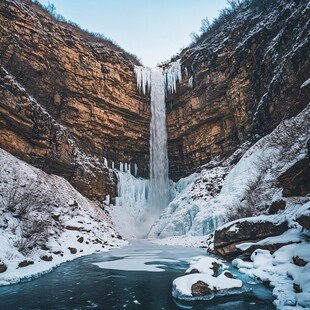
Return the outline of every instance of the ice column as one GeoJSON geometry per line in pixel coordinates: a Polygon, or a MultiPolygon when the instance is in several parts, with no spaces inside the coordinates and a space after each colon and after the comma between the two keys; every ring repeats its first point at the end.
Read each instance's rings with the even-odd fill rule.
{"type": "Polygon", "coordinates": [[[165,94],[165,81],[163,69],[157,67],[151,69],[151,113],[150,136],[150,204],[151,208],[150,212],[155,216],[159,216],[161,212],[168,204],[169,191],[168,168],[167,136],[166,119],[165,94]]]}

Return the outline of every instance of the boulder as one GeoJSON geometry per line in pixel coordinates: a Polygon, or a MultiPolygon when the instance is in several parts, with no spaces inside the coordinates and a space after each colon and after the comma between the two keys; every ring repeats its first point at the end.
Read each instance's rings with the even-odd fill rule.
{"type": "Polygon", "coordinates": [[[84,237],[80,237],[76,240],[80,243],[83,243],[84,241],[84,237]]]}
{"type": "Polygon", "coordinates": [[[302,289],[299,284],[295,283],[293,283],[293,288],[296,293],[301,293],[302,291],[302,289]]]}
{"type": "Polygon", "coordinates": [[[51,216],[53,220],[58,222],[59,220],[60,215],[55,215],[55,214],[51,216]]]}
{"type": "Polygon", "coordinates": [[[0,273],[2,273],[6,271],[7,270],[7,266],[3,263],[0,263],[0,273]]]}
{"type": "Polygon", "coordinates": [[[308,262],[298,256],[294,256],[292,259],[294,264],[298,266],[304,267],[308,262]]]}
{"type": "Polygon", "coordinates": [[[201,296],[211,294],[215,292],[215,290],[210,288],[209,285],[202,281],[199,281],[195,283],[191,286],[191,292],[193,296],[201,296]]]}
{"type": "Polygon", "coordinates": [[[239,293],[241,288],[243,287],[243,283],[241,280],[229,278],[221,274],[217,277],[207,274],[200,273],[198,274],[189,274],[178,278],[173,281],[172,289],[172,293],[173,297],[180,299],[186,300],[195,299],[203,299],[207,300],[213,298],[212,294],[213,295],[219,293],[221,296],[225,291],[229,291],[231,293],[239,293]]]}
{"type": "Polygon", "coordinates": [[[76,254],[77,253],[77,249],[73,247],[68,247],[68,249],[69,249],[71,254],[76,254]]]}
{"type": "MultiPolygon", "coordinates": [[[[268,237],[280,235],[288,229],[288,225],[287,220],[276,224],[271,218],[270,220],[265,216],[260,219],[255,218],[241,219],[241,220],[232,222],[232,223],[219,228],[215,231],[214,238],[214,249],[215,253],[219,255],[228,259],[232,259],[245,252],[236,246],[242,243],[253,242],[259,241],[268,237]]],[[[256,249],[253,246],[249,252],[245,254],[252,254],[250,253],[256,249]]],[[[275,250],[279,247],[276,247],[272,250],[275,250]]]]}
{"type": "Polygon", "coordinates": [[[225,271],[224,274],[227,278],[234,279],[236,278],[228,271],[225,271]]]}
{"type": "Polygon", "coordinates": [[[34,261],[31,261],[25,260],[21,262],[18,264],[18,267],[23,268],[21,267],[26,267],[30,265],[34,264],[34,261]]]}
{"type": "Polygon", "coordinates": [[[310,214],[306,214],[302,215],[296,219],[299,224],[304,228],[308,230],[310,230],[310,214]]]}
{"type": "Polygon", "coordinates": [[[200,273],[198,269],[194,268],[190,270],[189,273],[191,274],[196,273],[200,273]]]}
{"type": "Polygon", "coordinates": [[[269,208],[268,213],[271,214],[275,214],[279,212],[277,211],[284,210],[286,206],[286,202],[283,200],[279,200],[272,202],[271,206],[269,208]]]}
{"type": "Polygon", "coordinates": [[[64,228],[68,229],[66,230],[79,231],[83,229],[83,227],[79,227],[68,225],[64,228]]]}
{"type": "Polygon", "coordinates": [[[304,196],[310,193],[310,157],[301,160],[297,162],[290,168],[288,170],[278,177],[278,181],[279,185],[283,188],[283,197],[300,196],[304,196]]]}
{"type": "Polygon", "coordinates": [[[40,260],[47,261],[48,262],[53,260],[53,257],[51,256],[46,255],[39,257],[42,259],[40,260]]]}

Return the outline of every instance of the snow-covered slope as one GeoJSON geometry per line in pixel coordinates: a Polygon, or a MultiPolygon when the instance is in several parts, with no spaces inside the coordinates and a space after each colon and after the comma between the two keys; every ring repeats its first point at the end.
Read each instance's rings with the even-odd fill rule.
{"type": "Polygon", "coordinates": [[[282,188],[276,186],[277,177],[299,160],[307,156],[306,142],[310,135],[310,104],[298,116],[284,121],[270,134],[260,140],[246,152],[241,159],[235,166],[231,165],[229,160],[219,164],[215,167],[206,169],[196,176],[190,184],[178,195],[172,201],[152,228],[149,237],[161,237],[178,236],[187,234],[199,236],[211,233],[219,226],[228,221],[243,216],[238,213],[244,212],[244,216],[254,216],[265,212],[272,202],[281,198],[285,200],[287,213],[292,206],[301,205],[309,198],[282,198],[282,188]]]}
{"type": "Polygon", "coordinates": [[[97,204],[88,200],[78,192],[63,178],[53,175],[49,175],[31,166],[0,149],[0,266],[6,265],[7,270],[0,274],[0,285],[18,282],[50,270],[62,262],[73,259],[79,256],[88,254],[98,251],[105,251],[112,247],[121,245],[125,243],[113,228],[107,215],[97,204]],[[25,267],[18,267],[20,263],[26,261],[34,262],[25,267]]]}

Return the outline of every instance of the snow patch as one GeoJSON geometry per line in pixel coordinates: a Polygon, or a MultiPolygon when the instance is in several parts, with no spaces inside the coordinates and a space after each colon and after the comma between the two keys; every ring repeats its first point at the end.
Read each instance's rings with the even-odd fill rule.
{"type": "Polygon", "coordinates": [[[1,246],[0,259],[8,268],[5,272],[0,274],[0,285],[4,285],[32,279],[51,270],[63,262],[100,251],[106,251],[112,247],[123,245],[128,243],[119,239],[106,213],[95,203],[88,200],[73,188],[69,182],[62,178],[54,175],[49,175],[40,170],[35,168],[16,158],[0,148],[0,173],[1,177],[0,184],[0,242],[1,246]],[[17,217],[17,204],[14,208],[8,204],[12,193],[25,198],[29,189],[31,204],[26,211],[17,217]],[[26,260],[35,262],[27,267],[18,267],[19,263],[26,260]],[[43,256],[51,257],[51,261],[42,260],[43,256]],[[40,234],[37,234],[35,229],[39,229],[41,227],[40,234]],[[34,248],[28,250],[28,245],[34,248]]]}

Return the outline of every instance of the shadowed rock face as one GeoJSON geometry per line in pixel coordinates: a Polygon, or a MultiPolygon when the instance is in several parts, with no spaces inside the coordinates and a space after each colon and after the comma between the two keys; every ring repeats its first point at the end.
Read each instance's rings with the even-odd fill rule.
{"type": "MultiPolygon", "coordinates": [[[[285,221],[276,224],[271,221],[266,220],[254,221],[248,220],[244,219],[246,220],[241,220],[222,228],[218,228],[215,232],[214,237],[214,249],[215,253],[223,257],[230,259],[234,258],[241,254],[249,255],[255,250],[255,246],[251,246],[248,250],[243,251],[236,246],[243,243],[252,242],[256,242],[260,240],[264,239],[268,237],[280,235],[285,232],[288,228],[288,223],[285,221]]],[[[265,248],[273,252],[284,244],[272,244],[266,247],[265,248]]],[[[263,248],[261,245],[260,248],[263,248]]]]}
{"type": "Polygon", "coordinates": [[[116,196],[115,177],[103,164],[106,157],[111,167],[112,160],[118,168],[120,162],[131,163],[131,168],[138,164],[138,175],[148,177],[149,135],[150,112],[148,98],[138,95],[133,69],[133,63],[126,54],[109,48],[104,43],[85,35],[79,30],[69,25],[55,21],[44,11],[37,6],[26,1],[14,0],[5,0],[0,2],[0,62],[1,66],[0,89],[0,147],[47,172],[57,174],[66,178],[80,191],[88,197],[102,200],[106,194],[116,196]],[[16,85],[15,80],[23,86],[16,85]]]}
{"type": "Polygon", "coordinates": [[[191,173],[217,156],[226,157],[247,139],[253,142],[273,130],[283,118],[295,115],[309,103],[310,85],[300,87],[309,78],[310,66],[310,42],[308,38],[310,29],[310,10],[305,1],[286,1],[276,0],[266,12],[246,6],[203,38],[194,47],[184,50],[180,54],[184,80],[177,86],[177,93],[168,97],[167,108],[168,136],[170,167],[170,175],[174,180],[191,173]],[[188,87],[189,78],[193,78],[193,88],[188,87]]]}
{"type": "Polygon", "coordinates": [[[308,158],[305,158],[297,162],[285,172],[279,176],[278,181],[279,185],[283,188],[283,197],[300,196],[304,196],[310,193],[310,159],[308,153],[308,158]]]}

